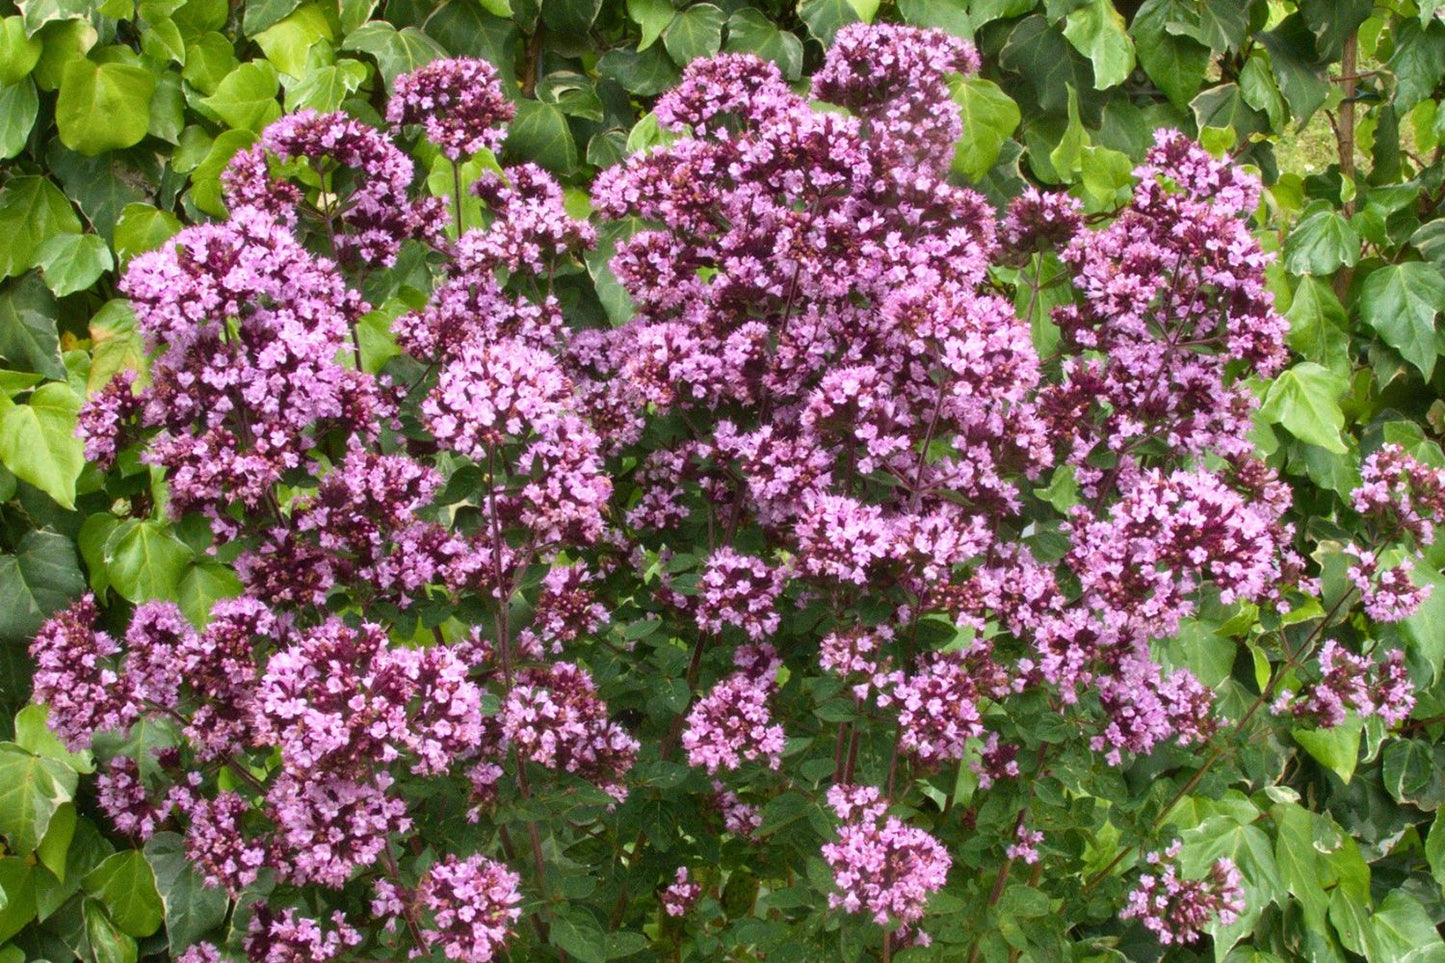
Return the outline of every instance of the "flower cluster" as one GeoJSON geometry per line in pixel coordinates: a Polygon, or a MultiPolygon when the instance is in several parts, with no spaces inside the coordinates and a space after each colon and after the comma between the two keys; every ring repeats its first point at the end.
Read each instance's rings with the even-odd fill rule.
{"type": "Polygon", "coordinates": [[[929,896],[943,887],[953,859],[934,837],[891,816],[884,817],[877,788],[834,785],[828,792],[828,802],[843,823],[839,830],[839,841],[822,846],[822,856],[832,870],[839,893],[830,894],[829,905],[852,913],[865,912],[879,925],[895,925],[906,933],[912,930],[920,919],[929,896]]]}
{"type": "Polygon", "coordinates": [[[1197,880],[1180,880],[1174,861],[1182,848],[1177,840],[1165,851],[1145,854],[1150,871],[1142,874],[1120,918],[1137,919],[1165,945],[1193,943],[1201,938],[1206,927],[1212,924],[1229,925],[1246,909],[1239,870],[1229,858],[1223,856],[1213,864],[1204,878],[1197,880]]]}
{"type": "Polygon", "coordinates": [[[422,124],[428,139],[454,161],[484,149],[497,151],[505,137],[504,124],[512,119],[515,109],[502,93],[495,68],[485,61],[472,58],[436,60],[398,78],[387,106],[387,119],[394,124],[422,124]]]}
{"type": "Polygon", "coordinates": [[[676,917],[685,916],[702,894],[702,885],[690,881],[688,868],[680,866],[676,872],[675,881],[663,890],[661,900],[665,911],[668,915],[676,917]]]}
{"type": "Polygon", "coordinates": [[[1405,666],[1403,653],[1398,650],[1390,652],[1382,663],[1363,655],[1357,655],[1340,646],[1335,639],[1325,641],[1317,657],[1322,678],[1297,695],[1287,690],[1280,693],[1273,706],[1274,712],[1287,712],[1299,718],[1311,720],[1321,728],[1332,728],[1343,723],[1351,710],[1364,717],[1377,715],[1389,726],[1398,725],[1408,717],[1415,704],[1414,685],[1405,666]]]}
{"type": "Polygon", "coordinates": [[[682,742],[690,764],[704,768],[712,775],[720,769],[737,769],[746,761],[762,759],[774,770],[780,766],[785,734],[781,725],[774,724],[768,703],[775,688],[771,670],[765,673],[738,671],[720,682],[703,698],[697,701],[687,716],[682,742]]]}

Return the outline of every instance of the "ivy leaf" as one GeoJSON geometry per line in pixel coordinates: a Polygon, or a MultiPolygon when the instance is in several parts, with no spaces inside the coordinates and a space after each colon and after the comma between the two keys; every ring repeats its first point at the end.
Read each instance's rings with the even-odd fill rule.
{"type": "Polygon", "coordinates": [[[640,38],[636,49],[640,51],[645,50],[653,44],[672,21],[676,11],[670,0],[627,0],[626,7],[629,18],[640,26],[640,38]]]}
{"type": "Polygon", "coordinates": [[[396,77],[414,70],[434,60],[447,56],[447,52],[431,38],[414,27],[406,27],[399,31],[389,23],[374,21],[364,25],[347,36],[340,49],[368,53],[374,58],[388,88],[394,84],[396,77]]]}
{"type": "Polygon", "coordinates": [[[65,20],[87,20],[95,10],[96,4],[91,0],[21,0],[17,5],[22,11],[26,35],[33,37],[48,23],[65,20]]]}
{"type": "MultiPolygon", "coordinates": [[[[80,221],[69,201],[61,191],[45,177],[28,175],[13,177],[0,192],[0,237],[4,237],[6,243],[0,246],[0,278],[21,274],[37,264],[37,249],[51,236],[58,233],[80,233],[80,221]]],[[[58,373],[51,377],[64,377],[58,373]]]]}
{"type": "Polygon", "coordinates": [[[257,135],[250,130],[227,130],[216,137],[208,153],[191,174],[191,197],[197,207],[204,212],[223,218],[227,213],[221,195],[220,176],[235,154],[256,142],[257,135]]]}
{"type": "Polygon", "coordinates": [[[86,891],[105,906],[109,916],[121,932],[136,938],[144,938],[159,929],[163,916],[163,907],[153,870],[140,850],[124,850],[109,857],[85,877],[83,884],[86,891]]]}
{"type": "MultiPolygon", "coordinates": [[[[96,770],[89,751],[71,752],[54,734],[48,724],[49,713],[48,708],[31,702],[15,715],[15,743],[28,752],[63,763],[81,774],[91,774],[96,770]]],[[[64,872],[57,872],[57,876],[64,878],[64,872]]]]}
{"type": "Polygon", "coordinates": [[[826,46],[830,45],[838,30],[852,23],[860,22],[871,23],[880,6],[880,0],[802,0],[798,5],[798,15],[807,25],[812,36],[826,46]]]}
{"type": "Polygon", "coordinates": [[[913,26],[940,29],[966,40],[973,40],[976,30],[972,16],[974,8],[981,6],[976,3],[967,5],[950,0],[899,0],[899,10],[906,22],[913,26]]]}
{"type": "Polygon", "coordinates": [[[1399,19],[1392,30],[1395,48],[1387,66],[1396,76],[1396,91],[1393,103],[1399,112],[1407,111],[1421,101],[1427,99],[1445,75],[1445,24],[1435,18],[1424,28],[1415,19],[1399,19]]]}
{"type": "Polygon", "coordinates": [[[726,15],[721,9],[711,3],[698,3],[678,13],[663,33],[663,44],[672,58],[678,65],[685,65],[695,59],[712,56],[721,48],[722,30],[726,15]]]}
{"type": "Polygon", "coordinates": [[[134,939],[121,931],[109,917],[101,903],[93,899],[86,899],[83,903],[83,917],[86,939],[93,953],[95,963],[137,963],[138,949],[134,939]]]}
{"type": "Polygon", "coordinates": [[[1168,26],[1189,13],[1179,0],[1148,0],[1135,15],[1131,27],[1140,65],[1148,76],[1168,98],[1175,108],[1182,111],[1187,109],[1190,101],[1200,90],[1210,59],[1210,49],[1193,38],[1169,32],[1168,26]]]}
{"type": "Polygon", "coordinates": [[[212,561],[191,565],[178,585],[176,601],[189,620],[197,626],[204,626],[209,619],[211,610],[217,601],[238,596],[242,589],[241,584],[230,568],[212,561]]]}
{"type": "Polygon", "coordinates": [[[960,107],[965,133],[956,146],[952,164],[953,171],[976,183],[990,171],[998,159],[1003,145],[1017,129],[1021,116],[1018,105],[994,82],[980,78],[968,77],[952,82],[953,100],[960,107]]]}
{"type": "Polygon", "coordinates": [[[83,442],[74,436],[81,400],[67,384],[57,382],[43,385],[32,394],[27,404],[17,405],[7,399],[0,399],[0,462],[19,478],[46,492],[59,504],[68,509],[74,507],[75,482],[84,466],[83,442]]]}
{"type": "Polygon", "coordinates": [[[1290,322],[1288,345],[1307,360],[1320,363],[1342,377],[1347,377],[1351,370],[1350,343],[1347,318],[1344,309],[1328,283],[1317,278],[1306,276],[1301,278],[1285,316],[1290,322]]]}
{"type": "Polygon", "coordinates": [[[0,19],[0,86],[15,85],[28,76],[38,61],[43,49],[43,43],[26,33],[24,21],[18,14],[0,19]]]}
{"type": "Polygon", "coordinates": [[[223,34],[213,31],[189,41],[186,48],[186,60],[182,75],[185,80],[205,95],[215,94],[221,83],[238,65],[232,42],[223,34]]]}
{"type": "Polygon", "coordinates": [[[189,548],[172,534],[168,524],[158,519],[129,519],[118,525],[108,538],[104,548],[104,555],[111,584],[121,596],[135,603],[172,597],[185,573],[193,554],[189,548]]]}
{"type": "Polygon", "coordinates": [[[1362,286],[1359,301],[1361,318],[1418,369],[1427,381],[1432,377],[1437,357],[1436,314],[1445,304],[1445,278],[1436,266],[1422,262],[1408,262],[1402,264],[1386,265],[1372,272],[1362,286]]]}
{"type": "Polygon", "coordinates": [[[1068,14],[1063,32],[1067,40],[1082,54],[1089,59],[1094,69],[1095,89],[1104,90],[1122,83],[1132,71],[1135,63],[1135,47],[1127,32],[1124,20],[1109,0],[1091,0],[1088,4],[1068,14]]]}
{"type": "Polygon", "coordinates": [[[1351,713],[1345,722],[1331,728],[1314,730],[1296,729],[1292,732],[1294,739],[1318,762],[1335,773],[1346,786],[1350,783],[1358,762],[1363,723],[1359,716],[1351,713]]]}
{"type": "Polygon", "coordinates": [[[33,82],[27,77],[12,85],[0,88],[0,160],[7,160],[16,156],[25,148],[38,113],[39,99],[33,82]]]}
{"type": "Polygon", "coordinates": [[[74,770],[57,761],[36,756],[11,743],[0,743],[0,834],[4,834],[11,852],[25,854],[33,853],[44,837],[54,814],[60,806],[72,800],[78,778],[74,770]]]}
{"type": "Polygon", "coordinates": [[[183,837],[171,832],[162,832],[155,835],[145,843],[144,854],[154,873],[155,884],[163,905],[166,934],[171,954],[175,957],[225,920],[229,902],[223,890],[205,886],[186,855],[183,837]]]}
{"type": "Polygon", "coordinates": [[[1314,47],[1314,38],[1299,13],[1287,17],[1276,29],[1259,34],[1260,41],[1269,53],[1271,65],[1280,90],[1291,109],[1296,122],[1302,125],[1323,104],[1329,93],[1329,81],[1322,66],[1318,62],[1314,47]]]}
{"type": "Polygon", "coordinates": [[[15,554],[0,555],[0,640],[25,643],[30,641],[45,619],[66,606],[86,589],[79,567],[74,544],[64,536],[44,529],[28,532],[21,540],[15,554]]]}
{"type": "Polygon", "coordinates": [[[1330,275],[1343,266],[1352,267],[1358,262],[1360,251],[1360,236],[1343,215],[1327,207],[1320,207],[1304,215],[1290,232],[1285,242],[1284,265],[1293,274],[1330,275]]]}
{"type": "Polygon", "coordinates": [[[66,233],[53,236],[43,244],[37,252],[37,258],[45,281],[55,295],[61,297],[88,289],[106,272],[115,267],[110,248],[98,234],[76,234],[66,233]]]}
{"type": "Polygon", "coordinates": [[[751,7],[745,7],[733,13],[726,23],[727,33],[724,49],[729,52],[746,52],[775,63],[788,81],[796,80],[801,74],[803,59],[802,42],[791,32],[780,29],[760,11],[751,7]]]}
{"type": "Polygon", "coordinates": [[[675,64],[660,46],[655,45],[642,52],[621,48],[609,51],[598,60],[597,70],[601,76],[615,81],[630,92],[645,97],[659,94],[673,86],[680,77],[675,64]]]}
{"type": "Polygon", "coordinates": [[[145,203],[134,203],[126,206],[121,212],[114,229],[114,242],[117,256],[124,262],[134,255],[155,249],[182,229],[182,222],[172,214],[145,203]]]}
{"type": "Polygon", "coordinates": [[[222,80],[215,93],[199,102],[232,128],[258,132],[281,116],[281,106],[276,99],[279,89],[279,78],[275,67],[261,60],[240,65],[222,80]]]}
{"type": "Polygon", "coordinates": [[[271,63],[282,73],[298,79],[303,76],[315,49],[324,47],[326,59],[330,59],[330,42],[334,35],[322,7],[316,4],[306,4],[253,38],[271,63]]]}
{"type": "Polygon", "coordinates": [[[156,90],[156,77],[148,68],[115,62],[99,64],[87,59],[79,58],[68,63],[63,71],[56,108],[56,124],[61,142],[78,153],[88,156],[135,145],[148,133],[151,100],[156,90]]]}
{"type": "Polygon", "coordinates": [[[66,373],[60,354],[54,297],[36,274],[28,275],[0,289],[0,354],[11,367],[24,367],[50,378],[63,379],[66,373]]]}
{"type": "Polygon", "coordinates": [[[518,103],[515,118],[510,126],[505,148],[508,154],[522,160],[532,161],[555,172],[566,173],[574,169],[578,160],[577,147],[565,116],[558,107],[533,100],[523,100],[518,103]]]}
{"type": "Polygon", "coordinates": [[[286,104],[288,109],[308,108],[324,112],[338,110],[345,99],[358,89],[367,76],[367,68],[359,60],[343,59],[333,64],[309,68],[298,81],[286,84],[286,104]]]}
{"type": "Polygon", "coordinates": [[[301,0],[246,0],[242,28],[243,33],[248,36],[255,36],[286,17],[300,5],[301,0]]]}
{"type": "Polygon", "coordinates": [[[1371,916],[1370,925],[1379,956],[1372,959],[1396,961],[1400,963],[1436,963],[1445,958],[1445,945],[1432,919],[1417,899],[1402,889],[1396,889],[1388,894],[1371,916]]]}
{"type": "Polygon", "coordinates": [[[1315,362],[1303,362],[1281,373],[1269,387],[1258,414],[1266,424],[1280,424],[1300,440],[1339,454],[1348,451],[1340,437],[1340,432],[1344,425],[1344,416],[1338,401],[1348,388],[1346,381],[1315,362]]]}
{"type": "MultiPolygon", "coordinates": [[[[16,856],[0,857],[0,894],[5,895],[0,907],[0,943],[4,943],[21,931],[37,914],[35,883],[35,868],[27,859],[16,856]]],[[[27,959],[23,954],[20,961],[27,959]]]]}

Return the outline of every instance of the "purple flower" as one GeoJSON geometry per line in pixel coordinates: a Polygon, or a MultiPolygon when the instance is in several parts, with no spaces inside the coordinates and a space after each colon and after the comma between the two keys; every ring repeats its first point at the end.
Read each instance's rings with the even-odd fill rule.
{"type": "Polygon", "coordinates": [[[387,120],[394,124],[422,124],[429,139],[454,161],[484,149],[497,151],[505,138],[504,125],[514,117],[515,109],[503,94],[496,69],[488,62],[473,58],[437,59],[411,72],[398,76],[386,112],[387,120]]]}

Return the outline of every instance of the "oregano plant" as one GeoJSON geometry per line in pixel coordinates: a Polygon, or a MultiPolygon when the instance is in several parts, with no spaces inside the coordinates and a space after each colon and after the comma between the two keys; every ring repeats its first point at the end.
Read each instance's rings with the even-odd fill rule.
{"type": "MultiPolygon", "coordinates": [[[[1309,409],[1318,372],[1290,360],[1257,226],[1259,175],[1162,128],[1111,206],[1024,187],[1002,209],[949,177],[965,121],[950,91],[981,66],[971,44],[937,29],[844,25],[804,93],[772,62],[738,52],[694,60],[654,106],[658,142],[601,172],[585,205],[538,165],[496,163],[506,124],[523,122],[486,62],[441,58],[398,76],[383,119],[303,109],[274,120],[220,175],[225,219],[191,226],[129,262],[122,283],[149,362],[108,382],[79,412],[80,437],[115,501],[92,531],[146,545],[140,569],[195,554],[212,581],[180,598],[133,578],[118,599],[103,580],[34,637],[35,694],[63,748],[31,739],[18,756],[69,795],[89,750],[98,808],[135,847],[88,869],[84,893],[23,951],[211,961],[666,959],[789,960],[1252,959],[1445,952],[1415,879],[1375,902],[1365,853],[1383,840],[1320,803],[1361,756],[1401,742],[1431,668],[1398,633],[1430,595],[1419,571],[1445,504],[1440,451],[1398,425],[1359,441],[1369,454],[1343,492],[1308,488],[1258,455],[1269,422],[1328,445],[1309,409]],[[572,310],[599,256],[624,323],[572,310]],[[444,155],[427,179],[414,157],[444,155]]],[[[1430,781],[1430,763],[1404,763],[1412,787],[1430,781]]]]}

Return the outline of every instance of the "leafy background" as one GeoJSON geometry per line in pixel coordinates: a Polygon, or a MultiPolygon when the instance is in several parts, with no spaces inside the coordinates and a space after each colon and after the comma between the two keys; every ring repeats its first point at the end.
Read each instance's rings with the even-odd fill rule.
{"type": "MultiPolygon", "coordinates": [[[[27,643],[44,618],[89,588],[115,606],[174,597],[196,618],[238,585],[157,512],[149,474],[125,465],[110,479],[86,465],[73,429],[81,401],[122,369],[145,370],[144,349],[114,283],[130,257],[161,244],[184,224],[222,215],[218,178],[227,161],[287,109],[343,110],[377,123],[386,90],[399,74],[442,55],[481,56],[498,67],[518,107],[503,159],[536,161],[561,176],[579,213],[594,172],[661,138],[649,106],[690,60],[723,50],[756,52],[802,83],[842,24],[880,19],[941,28],[976,41],[986,67],[954,88],[968,126],[953,171],[999,203],[1030,182],[1070,189],[1094,212],[1111,211],[1128,193],[1131,169],[1158,127],[1178,127],[1259,170],[1268,186],[1258,230],[1277,258],[1270,285],[1290,321],[1294,364],[1260,392],[1256,443],[1313,504],[1326,547],[1332,508],[1357,482],[1361,441],[1393,440],[1438,465],[1445,411],[1439,313],[1445,305],[1444,21],[1438,0],[1373,3],[1362,0],[803,0],[799,4],[633,0],[0,0],[0,550],[0,700],[8,742],[0,746],[0,963],[40,958],[159,959],[223,922],[225,899],[198,886],[173,835],[160,834],[140,851],[108,839],[92,814],[89,758],[65,752],[45,730],[43,709],[28,705],[27,643]]],[[[1237,960],[1445,960],[1437,926],[1445,917],[1445,829],[1435,816],[1445,798],[1445,580],[1439,551],[1418,569],[1438,586],[1429,604],[1396,631],[1426,687],[1403,739],[1359,723],[1249,749],[1234,766],[1210,773],[1167,811],[1196,867],[1230,854],[1244,871],[1252,909],[1213,945],[1216,957],[1237,960]]],[[[941,898],[935,906],[941,945],[984,924],[983,958],[1143,959],[1158,949],[1074,946],[1039,890],[1011,886],[982,922],[941,898]]],[[[1175,653],[1205,681],[1239,693],[1268,677],[1269,659],[1249,642],[1251,625],[1189,623],[1175,653]]],[[[625,321],[630,305],[607,269],[608,233],[584,276],[565,286],[568,314],[592,323],[625,321]]],[[[628,957],[642,948],[559,926],[557,939],[582,960],[628,957]]],[[[1175,788],[1130,770],[1140,804],[1118,822],[1144,825],[1175,788]]],[[[763,833],[782,842],[811,814],[785,795],[768,806],[763,833]]],[[[1060,795],[1051,832],[1094,823],[1084,804],[1041,776],[1035,792],[1060,795]]],[[[1041,354],[1050,349],[1047,311],[1068,292],[1044,288],[1031,315],[1041,354]]],[[[768,929],[765,905],[748,940],[787,960],[789,934],[768,929]]],[[[659,794],[640,827],[686,822],[659,794]]],[[[1076,843],[1103,868],[1114,841],[1080,835],[1076,843]]],[[[448,193],[452,174],[444,159],[425,156],[436,193],[448,193]]],[[[401,283],[378,312],[383,319],[425,289],[401,283]]],[[[1322,548],[1326,584],[1343,579],[1343,561],[1322,548]]],[[[389,347],[380,333],[367,342],[368,365],[384,362],[389,347]]]]}

